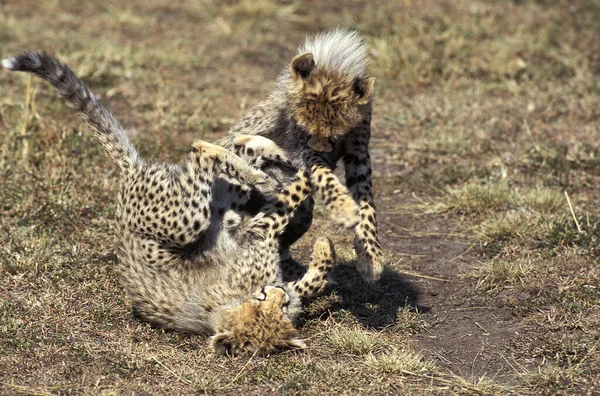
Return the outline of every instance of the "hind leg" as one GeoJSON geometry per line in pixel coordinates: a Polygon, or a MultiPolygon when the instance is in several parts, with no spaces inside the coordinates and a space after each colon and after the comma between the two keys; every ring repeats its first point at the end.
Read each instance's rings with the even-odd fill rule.
{"type": "Polygon", "coordinates": [[[211,225],[211,216],[214,209],[219,207],[213,203],[213,185],[217,177],[224,175],[246,185],[271,183],[269,177],[259,170],[253,168],[247,164],[234,154],[218,146],[198,140],[193,145],[193,150],[189,155],[183,172],[176,176],[168,182],[164,180],[153,181],[153,179],[163,177],[160,173],[150,171],[144,182],[140,181],[139,190],[145,191],[147,195],[147,207],[136,207],[136,217],[132,223],[145,233],[167,245],[182,247],[198,240],[201,236],[211,225]]]}
{"type": "Polygon", "coordinates": [[[269,197],[273,197],[280,192],[283,186],[292,179],[297,170],[288,162],[286,153],[272,140],[260,136],[246,135],[239,135],[232,140],[231,151],[243,161],[254,168],[265,172],[270,179],[268,183],[244,184],[232,178],[228,179],[227,190],[223,192],[215,203],[218,207],[223,209],[224,215],[224,225],[228,226],[235,217],[237,225],[241,220],[240,214],[247,214],[256,215],[261,207],[265,205],[269,197]],[[286,177],[280,177],[281,173],[287,171],[286,177]]]}
{"type": "Polygon", "coordinates": [[[181,170],[158,165],[149,165],[125,180],[122,191],[124,199],[123,221],[126,226],[140,235],[153,240],[165,247],[173,247],[180,248],[198,240],[201,236],[211,225],[212,199],[212,186],[218,173],[216,168],[217,160],[204,150],[194,148],[188,157],[185,167],[181,170]]]}
{"type": "Polygon", "coordinates": [[[312,258],[307,271],[302,278],[294,282],[288,282],[289,287],[296,292],[302,297],[311,297],[317,294],[323,290],[327,283],[327,277],[335,262],[335,253],[333,244],[328,238],[322,237],[315,242],[313,250],[312,258]]]}
{"type": "Polygon", "coordinates": [[[249,266],[257,270],[259,280],[274,281],[279,269],[279,238],[298,207],[312,192],[308,176],[305,171],[300,170],[292,181],[279,193],[275,199],[268,200],[248,222],[238,229],[237,235],[238,241],[247,254],[240,258],[250,260],[249,266]]]}
{"type": "Polygon", "coordinates": [[[249,222],[246,226],[246,232],[255,236],[259,236],[270,243],[274,243],[279,245],[279,238],[286,228],[298,207],[311,195],[312,189],[308,175],[304,170],[299,170],[291,182],[279,193],[275,199],[269,200],[249,222]]]}
{"type": "MultiPolygon", "coordinates": [[[[281,149],[275,142],[262,136],[252,135],[238,135],[232,141],[233,151],[246,161],[272,174],[276,172],[276,177],[283,185],[287,184],[293,175],[290,175],[290,170],[295,173],[297,169],[290,162],[286,152],[281,149]]],[[[279,239],[280,267],[284,281],[298,280],[306,271],[306,267],[294,260],[289,250],[292,245],[309,230],[312,223],[312,215],[314,204],[312,197],[308,197],[298,208],[279,239]]],[[[258,211],[261,201],[261,197],[255,197],[248,202],[248,210],[254,213],[258,211]]]]}

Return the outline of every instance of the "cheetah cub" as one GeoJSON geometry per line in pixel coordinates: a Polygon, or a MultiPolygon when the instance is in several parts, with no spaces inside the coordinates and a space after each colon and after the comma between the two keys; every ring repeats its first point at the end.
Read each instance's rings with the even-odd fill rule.
{"type": "MultiPolygon", "coordinates": [[[[228,137],[218,143],[231,150],[235,138],[240,134],[261,135],[272,140],[285,151],[296,167],[305,166],[301,152],[307,146],[321,153],[319,167],[311,175],[311,180],[319,196],[333,215],[334,219],[346,226],[356,228],[355,247],[357,254],[357,268],[365,281],[372,282],[378,280],[383,269],[383,256],[378,237],[376,216],[372,190],[372,172],[369,152],[370,128],[374,87],[374,78],[368,76],[366,47],[362,38],[358,33],[342,29],[322,33],[308,40],[299,48],[297,56],[292,59],[289,69],[284,70],[269,98],[250,110],[231,130],[228,137]],[[346,185],[345,187],[332,172],[340,159],[344,162],[346,185]]],[[[314,203],[310,198],[302,206],[282,237],[281,244],[282,254],[286,259],[286,266],[291,270],[298,265],[289,256],[289,246],[307,231],[311,224],[314,203]]]]}
{"type": "MultiPolygon", "coordinates": [[[[292,323],[300,311],[300,298],[315,295],[325,286],[326,277],[334,262],[333,246],[327,238],[318,238],[307,273],[296,282],[283,282],[279,267],[279,238],[297,208],[312,193],[309,177],[302,169],[285,186],[276,185],[260,170],[250,166],[249,162],[259,162],[261,155],[277,157],[277,148],[253,137],[243,137],[235,141],[239,150],[248,157],[246,161],[221,147],[202,141],[197,141],[183,166],[147,161],[141,158],[118,121],[101,105],[96,97],[68,67],[47,54],[28,52],[1,62],[5,69],[32,73],[52,84],[69,106],[73,108],[92,126],[93,134],[119,169],[120,181],[117,216],[118,255],[125,286],[132,301],[133,311],[136,316],[159,327],[194,333],[214,334],[210,343],[217,353],[237,354],[245,352],[269,353],[275,350],[305,346],[292,323]],[[226,205],[229,196],[240,193],[242,186],[248,190],[256,187],[268,197],[255,215],[231,225],[224,214],[235,209],[226,205]],[[225,188],[228,179],[234,183],[225,188]]],[[[305,161],[313,163],[309,152],[305,161]]]]}

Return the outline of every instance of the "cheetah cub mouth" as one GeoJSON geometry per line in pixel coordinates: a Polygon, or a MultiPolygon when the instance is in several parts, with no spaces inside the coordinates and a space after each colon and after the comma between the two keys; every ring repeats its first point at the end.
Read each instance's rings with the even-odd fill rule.
{"type": "Polygon", "coordinates": [[[299,304],[299,300],[291,296],[282,286],[266,286],[259,293],[237,306],[223,312],[216,330],[216,334],[211,337],[211,346],[218,355],[238,355],[246,353],[252,353],[263,355],[286,349],[305,348],[305,344],[299,335],[288,315],[289,311],[296,309],[299,304]]]}

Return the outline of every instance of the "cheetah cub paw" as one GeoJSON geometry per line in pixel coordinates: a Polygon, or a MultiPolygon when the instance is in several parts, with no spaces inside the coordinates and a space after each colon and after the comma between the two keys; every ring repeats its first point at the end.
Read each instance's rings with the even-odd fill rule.
{"type": "Polygon", "coordinates": [[[359,206],[348,193],[338,195],[337,197],[326,205],[327,209],[333,214],[334,221],[348,229],[354,228],[360,222],[359,210],[359,206]]]}
{"type": "Polygon", "coordinates": [[[233,141],[233,149],[237,155],[253,166],[262,170],[271,165],[282,166],[289,169],[297,169],[289,160],[287,153],[280,148],[275,142],[267,138],[261,136],[245,135],[238,135],[233,141]]]}
{"type": "Polygon", "coordinates": [[[235,180],[253,186],[265,185],[272,189],[276,183],[265,173],[258,169],[254,168],[247,163],[235,154],[220,146],[200,140],[193,142],[193,149],[199,153],[200,157],[211,160],[221,168],[221,172],[235,180]]]}
{"type": "Polygon", "coordinates": [[[285,162],[289,161],[287,154],[273,141],[265,137],[252,135],[238,135],[233,141],[234,150],[238,155],[256,158],[261,157],[272,160],[277,161],[285,162]]]}
{"type": "Polygon", "coordinates": [[[368,283],[374,283],[379,280],[384,269],[384,257],[379,247],[375,246],[364,246],[361,240],[356,236],[354,241],[354,245],[357,258],[356,267],[362,278],[368,283]]]}

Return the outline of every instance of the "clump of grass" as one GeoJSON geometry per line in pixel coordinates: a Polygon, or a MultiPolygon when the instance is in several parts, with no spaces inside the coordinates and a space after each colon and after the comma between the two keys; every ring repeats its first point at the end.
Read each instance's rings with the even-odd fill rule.
{"type": "Polygon", "coordinates": [[[525,372],[521,377],[524,383],[529,386],[531,390],[538,391],[545,390],[549,391],[553,389],[557,389],[563,387],[568,375],[568,370],[563,369],[553,365],[543,365],[533,370],[525,372]]]}
{"type": "Polygon", "coordinates": [[[514,212],[502,213],[493,216],[485,220],[475,228],[475,232],[478,237],[485,242],[496,241],[506,241],[518,236],[521,236],[526,230],[526,220],[521,212],[514,212]]]}
{"type": "MultiPolygon", "coordinates": [[[[462,126],[440,127],[435,125],[420,137],[409,145],[413,149],[437,155],[445,155],[449,154],[464,155],[472,155],[481,152],[485,146],[485,140],[490,138],[485,136],[478,130],[462,126]]],[[[432,107],[443,117],[447,117],[449,113],[456,111],[451,104],[445,103],[441,104],[437,103],[432,103],[428,106],[420,107],[416,104],[413,116],[417,119],[426,119],[432,113],[432,107]]]]}
{"type": "Polygon", "coordinates": [[[482,375],[484,376],[467,379],[457,376],[452,376],[453,388],[457,388],[463,390],[458,394],[497,395],[515,394],[516,389],[513,385],[503,384],[496,382],[493,377],[482,375]]]}
{"type": "Polygon", "coordinates": [[[544,213],[552,213],[559,209],[565,203],[563,195],[557,190],[545,187],[538,187],[524,192],[520,197],[522,205],[534,211],[544,213]]]}
{"type": "Polygon", "coordinates": [[[16,231],[7,241],[6,245],[0,248],[0,269],[6,270],[9,273],[15,275],[31,272],[35,273],[47,271],[50,268],[59,268],[66,260],[64,256],[60,253],[66,247],[64,242],[29,229],[24,228],[16,231]]]}
{"type": "Polygon", "coordinates": [[[434,363],[425,359],[420,353],[404,349],[401,350],[395,349],[390,352],[378,355],[371,353],[366,356],[365,363],[368,367],[382,374],[413,374],[417,373],[422,374],[433,372],[436,368],[434,363]]]}
{"type": "Polygon", "coordinates": [[[330,332],[328,339],[330,345],[334,348],[336,352],[355,355],[364,355],[384,350],[385,344],[379,333],[372,333],[359,329],[336,327],[330,332]]]}
{"type": "Polygon", "coordinates": [[[426,213],[433,213],[456,212],[466,214],[478,214],[507,209],[511,206],[513,199],[509,188],[506,183],[493,183],[483,184],[476,182],[470,182],[459,188],[447,188],[444,195],[442,195],[440,202],[430,205],[426,209],[426,213]]]}
{"type": "Polygon", "coordinates": [[[589,251],[590,255],[597,256],[600,254],[600,250],[598,247],[598,241],[600,238],[600,219],[596,216],[588,216],[578,218],[579,227],[582,227],[580,232],[578,226],[575,222],[572,217],[564,215],[565,216],[557,216],[552,219],[543,237],[542,241],[543,245],[551,248],[559,246],[563,247],[570,246],[578,247],[589,251]]]}
{"type": "Polygon", "coordinates": [[[518,210],[496,213],[477,225],[473,227],[474,235],[487,246],[499,245],[503,251],[509,243],[534,248],[544,247],[548,248],[550,253],[555,254],[558,250],[568,247],[576,247],[584,250],[593,256],[598,256],[600,251],[597,241],[600,237],[600,222],[597,216],[586,215],[578,217],[578,224],[567,213],[555,215],[551,209],[561,205],[550,194],[545,197],[541,196],[536,202],[532,196],[528,204],[537,205],[536,211],[529,211],[525,204],[518,210]]]}
{"type": "Polygon", "coordinates": [[[277,28],[283,22],[295,22],[302,21],[303,17],[298,12],[298,6],[293,3],[287,5],[283,5],[277,2],[269,0],[242,0],[231,5],[223,7],[222,13],[231,18],[238,24],[243,26],[244,30],[258,28],[262,30],[271,31],[277,28]],[[279,21],[275,24],[273,21],[279,21]]]}
{"type": "Polygon", "coordinates": [[[416,309],[410,306],[400,307],[397,311],[397,318],[395,322],[393,327],[395,331],[403,333],[412,334],[416,334],[423,330],[426,326],[425,322],[419,313],[416,309]]]}
{"type": "Polygon", "coordinates": [[[507,259],[501,258],[495,258],[484,263],[472,271],[471,275],[478,279],[477,288],[482,287],[486,289],[500,289],[506,286],[511,286],[519,283],[523,283],[527,277],[533,270],[534,266],[530,259],[524,258],[507,259]]]}

